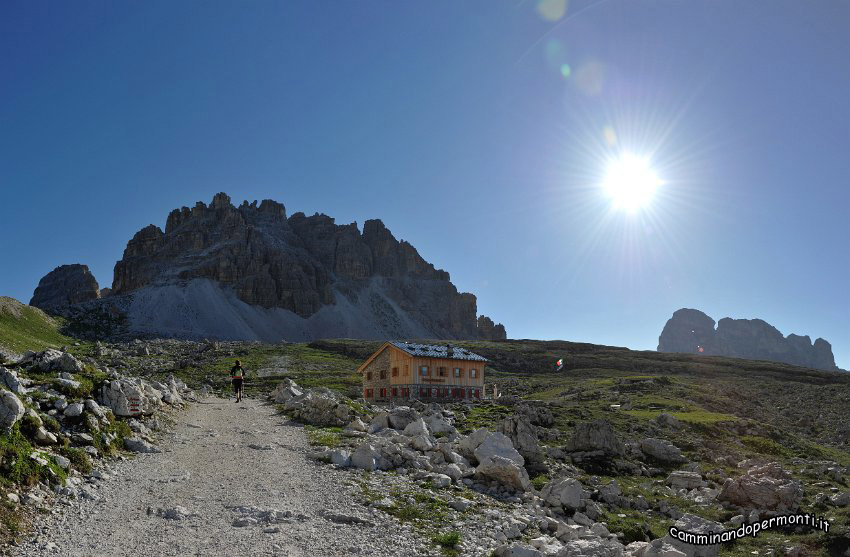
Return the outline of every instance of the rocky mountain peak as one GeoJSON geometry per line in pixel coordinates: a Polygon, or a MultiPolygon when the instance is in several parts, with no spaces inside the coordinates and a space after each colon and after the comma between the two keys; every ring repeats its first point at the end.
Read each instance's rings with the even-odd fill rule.
{"type": "Polygon", "coordinates": [[[396,239],[380,219],[365,220],[362,233],[356,223],[337,224],[331,216],[317,213],[309,217],[300,211],[287,218],[284,204],[271,200],[243,202],[237,208],[226,193],[217,193],[209,205],[199,201],[193,206],[171,210],[166,220],[165,231],[152,224],[139,230],[128,243],[121,260],[116,263],[110,300],[116,304],[126,297],[132,297],[129,322],[145,320],[144,330],[158,334],[274,339],[283,329],[301,340],[326,336],[352,336],[362,338],[506,338],[504,327],[477,316],[477,300],[472,293],[459,293],[446,272],[425,261],[410,243],[396,239]],[[210,296],[227,308],[228,316],[219,316],[210,296]],[[254,317],[246,321],[246,311],[254,317]]]}
{"type": "Polygon", "coordinates": [[[50,310],[60,307],[96,299],[100,297],[100,291],[97,281],[86,265],[78,264],[70,264],[57,267],[42,278],[35,290],[29,305],[45,310],[50,310]]]}
{"type": "Polygon", "coordinates": [[[720,319],[715,329],[715,321],[703,312],[693,309],[679,309],[667,322],[659,338],[658,352],[677,352],[727,356],[774,361],[818,369],[833,370],[837,369],[830,344],[820,337],[812,344],[810,337],[790,334],[786,337],[778,329],[761,319],[733,319],[728,317],[720,319]]]}

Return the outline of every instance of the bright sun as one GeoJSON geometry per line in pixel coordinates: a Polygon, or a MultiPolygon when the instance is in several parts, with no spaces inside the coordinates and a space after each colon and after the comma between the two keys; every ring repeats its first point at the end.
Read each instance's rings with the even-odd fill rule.
{"type": "Polygon", "coordinates": [[[631,211],[635,211],[647,205],[651,200],[656,190],[662,183],[646,158],[639,157],[633,154],[627,153],[609,161],[603,185],[606,192],[610,197],[615,207],[631,211]]]}

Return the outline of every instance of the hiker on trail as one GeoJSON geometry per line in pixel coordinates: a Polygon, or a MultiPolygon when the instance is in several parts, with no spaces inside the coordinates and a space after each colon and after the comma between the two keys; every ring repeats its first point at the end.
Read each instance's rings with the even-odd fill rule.
{"type": "Polygon", "coordinates": [[[243,388],[243,384],[245,373],[241,365],[241,361],[237,359],[234,366],[231,369],[231,375],[235,396],[236,394],[236,403],[241,402],[243,388]]]}

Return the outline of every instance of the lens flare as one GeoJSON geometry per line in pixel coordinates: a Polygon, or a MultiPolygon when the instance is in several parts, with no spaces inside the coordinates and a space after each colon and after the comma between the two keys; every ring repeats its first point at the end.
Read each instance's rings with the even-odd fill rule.
{"type": "Polygon", "coordinates": [[[567,9],[567,0],[539,0],[536,8],[539,15],[545,20],[552,22],[562,19],[566,13],[567,9]]]}
{"type": "Polygon", "coordinates": [[[657,189],[662,183],[646,158],[642,158],[630,153],[625,153],[609,162],[603,183],[603,187],[611,199],[615,208],[635,211],[647,205],[651,200],[657,189]]]}

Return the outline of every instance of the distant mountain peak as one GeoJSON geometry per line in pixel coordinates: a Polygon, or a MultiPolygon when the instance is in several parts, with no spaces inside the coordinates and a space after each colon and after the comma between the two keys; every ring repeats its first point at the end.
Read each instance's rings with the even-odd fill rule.
{"type": "Polygon", "coordinates": [[[659,338],[658,351],[715,355],[774,361],[818,369],[837,370],[830,343],[820,337],[812,343],[810,337],[790,334],[786,337],[777,329],[762,319],[733,319],[728,317],[720,319],[715,328],[715,320],[697,309],[682,308],[676,311],[666,324],[659,338]]]}

